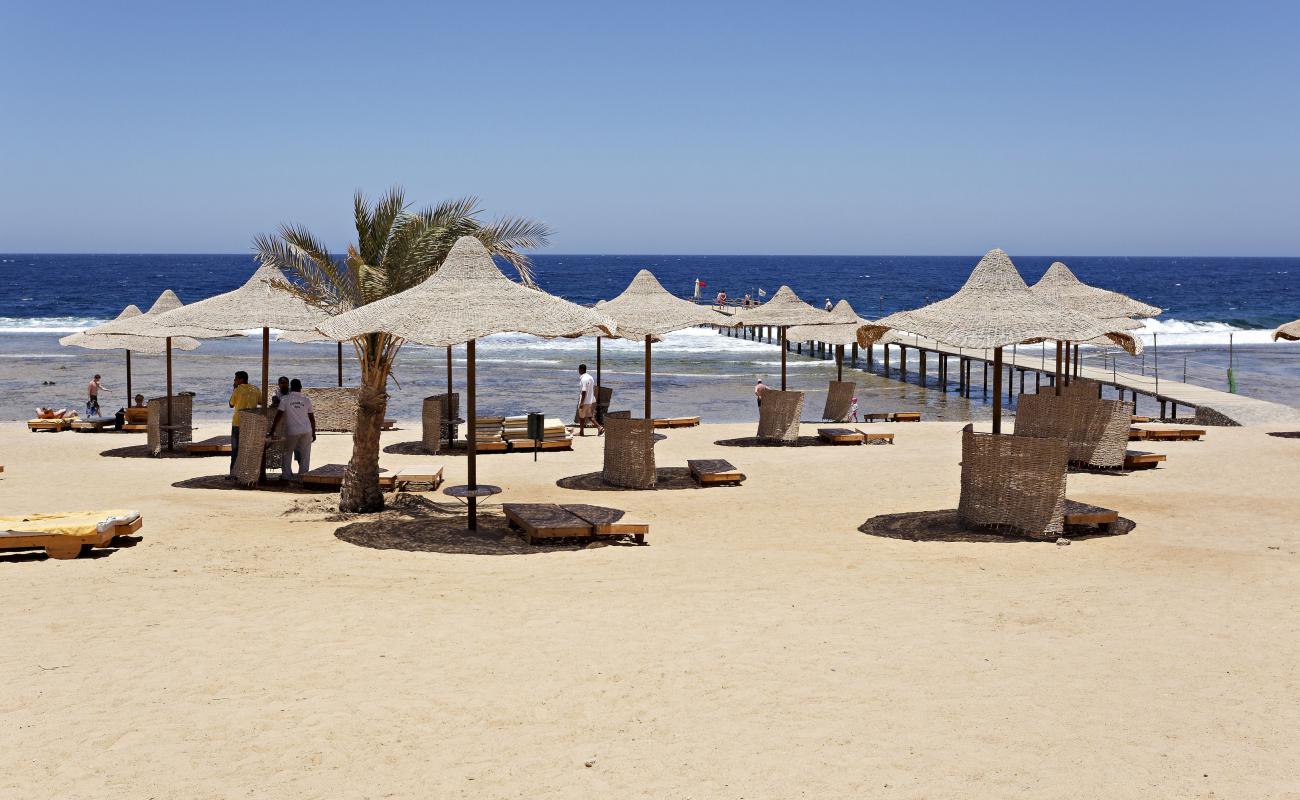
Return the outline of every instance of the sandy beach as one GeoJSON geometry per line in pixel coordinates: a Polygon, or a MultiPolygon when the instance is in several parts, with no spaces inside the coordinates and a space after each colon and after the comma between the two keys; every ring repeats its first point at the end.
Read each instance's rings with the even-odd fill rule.
{"type": "MultiPolygon", "coordinates": [[[[505,502],[588,502],[617,506],[652,524],[648,545],[527,547],[490,508],[479,537],[457,534],[456,509],[442,495],[406,494],[379,518],[339,518],[334,494],[226,489],[224,458],[101,457],[101,452],[143,444],[143,435],[31,434],[20,424],[0,423],[0,494],[11,511],[133,507],[146,517],[138,545],[71,561],[0,553],[0,601],[8,613],[0,656],[0,796],[17,798],[434,797],[932,798],[937,797],[1299,797],[1300,637],[1300,503],[1293,483],[1300,442],[1252,428],[1212,428],[1204,442],[1143,444],[1170,457],[1158,470],[1127,475],[1071,474],[1069,497],[1117,509],[1138,526],[1128,535],[1054,543],[921,542],[866,536],[857,527],[873,515],[955,508],[959,489],[959,423],[880,426],[898,434],[894,447],[730,448],[713,442],[754,432],[748,423],[674,430],[656,447],[659,467],[683,467],[687,458],[728,458],[749,476],[742,487],[623,492],[562,489],[555,482],[600,469],[601,439],[576,439],[574,452],[480,457],[480,481],[502,485],[505,502]]],[[[464,457],[407,455],[420,427],[411,421],[384,435],[383,467],[440,461],[451,483],[464,482],[464,457]]],[[[321,435],[312,462],[345,462],[350,436],[321,435]]],[[[205,423],[195,439],[227,432],[205,423]]]]}

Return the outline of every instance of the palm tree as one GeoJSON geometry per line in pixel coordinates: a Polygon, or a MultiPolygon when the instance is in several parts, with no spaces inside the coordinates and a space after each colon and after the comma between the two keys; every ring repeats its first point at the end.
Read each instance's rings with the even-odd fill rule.
{"type": "MultiPolygon", "coordinates": [[[[480,223],[477,199],[470,197],[450,201],[419,211],[409,211],[402,188],[396,186],[372,203],[359,191],[353,198],[357,242],[348,246],[345,260],[336,262],[322,242],[302,226],[283,224],[277,235],[259,235],[254,242],[255,257],[263,263],[278,266],[292,277],[280,286],[335,314],[374,302],[416,286],[438,270],[455,241],[466,234],[478,238],[492,254],[510,263],[524,284],[533,285],[531,262],[521,251],[546,245],[551,231],[542,223],[524,218],[504,218],[488,224],[480,223]]],[[[362,374],[352,452],[342,486],[340,510],[344,512],[369,512],[383,510],[384,500],[378,481],[379,439],[388,399],[386,384],[404,340],[385,333],[372,333],[352,339],[362,374]]]]}

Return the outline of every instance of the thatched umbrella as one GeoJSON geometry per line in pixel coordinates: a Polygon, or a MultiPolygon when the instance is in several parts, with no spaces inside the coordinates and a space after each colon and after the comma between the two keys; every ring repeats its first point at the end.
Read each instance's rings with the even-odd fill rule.
{"type": "MultiPolygon", "coordinates": [[[[126,334],[100,333],[101,329],[112,322],[129,319],[140,316],[141,312],[138,307],[132,304],[127,306],[113,321],[58,339],[61,345],[101,350],[116,349],[125,350],[126,388],[125,393],[127,404],[130,405],[132,394],[132,353],[155,355],[166,353],[166,338],[143,337],[126,334]]],[[[188,337],[173,338],[173,348],[189,351],[196,348],[200,344],[195,340],[188,337]]]]}
{"type": "Polygon", "coordinates": [[[1274,341],[1283,340],[1291,341],[1300,340],[1300,319],[1292,322],[1285,324],[1276,329],[1272,337],[1274,341]]]}
{"type": "MultiPolygon", "coordinates": [[[[795,341],[817,341],[836,346],[837,380],[842,381],[844,346],[856,343],[858,328],[872,323],[859,317],[847,300],[842,299],[835,305],[830,314],[837,321],[826,324],[791,326],[785,333],[795,341]]],[[[891,333],[886,335],[876,343],[891,343],[897,340],[897,336],[891,333]]]]}
{"type": "Polygon", "coordinates": [[[180,308],[156,319],[150,329],[154,335],[165,334],[210,338],[238,335],[249,329],[262,328],[262,406],[267,404],[269,374],[269,333],[271,328],[280,329],[287,338],[297,334],[315,336],[316,326],[330,319],[330,315],[275,284],[288,283],[280,269],[270,265],[262,265],[240,288],[180,308]]]}
{"type": "Polygon", "coordinates": [[[467,382],[468,528],[476,529],[476,455],[475,340],[495,333],[521,333],[550,338],[589,335],[616,335],[618,325],[604,314],[509,280],[497,267],[486,247],[475,237],[463,236],[456,241],[437,272],[415,287],[339,315],[318,326],[321,333],[340,341],[380,332],[428,346],[445,347],[465,342],[467,351],[467,382]]]}
{"type": "Polygon", "coordinates": [[[781,389],[786,390],[786,356],[787,328],[793,326],[832,324],[838,322],[853,322],[844,316],[836,317],[831,313],[803,302],[788,286],[782,285],[768,301],[758,306],[739,309],[731,320],[734,326],[765,325],[778,326],[780,333],[781,368],[781,389]]]}
{"type": "Polygon", "coordinates": [[[994,349],[994,396],[993,429],[996,434],[1001,431],[1001,410],[1002,348],[1008,345],[1039,342],[1049,339],[1081,341],[1103,336],[1130,352],[1134,352],[1135,340],[1130,334],[1112,331],[1106,323],[1088,315],[1056,304],[1030,291],[1006,253],[994,248],[981,259],[962,288],[952,296],[916,310],[899,312],[859,328],[858,342],[865,346],[873,344],[889,330],[897,330],[929,338],[941,343],[962,348],[994,349]]]}
{"type": "Polygon", "coordinates": [[[732,321],[728,316],[707,306],[701,306],[673,295],[664,288],[651,272],[642,268],[636,275],[625,290],[615,298],[596,304],[597,310],[617,322],[620,337],[644,339],[644,414],[646,419],[651,419],[651,384],[652,340],[665,334],[699,325],[729,325],[732,321]]]}
{"type": "MultiPolygon", "coordinates": [[[[173,394],[172,351],[175,346],[187,351],[197,346],[193,339],[156,327],[157,320],[165,314],[184,307],[179,297],[170,289],[165,289],[146,313],[129,315],[126,310],[114,320],[93,329],[95,337],[109,336],[124,342],[133,349],[138,349],[147,343],[162,341],[166,358],[166,389],[168,420],[171,420],[171,398],[173,394]]],[[[114,347],[124,346],[119,344],[114,347]]]]}
{"type": "MultiPolygon", "coordinates": [[[[1114,331],[1135,330],[1144,327],[1138,320],[1155,317],[1161,313],[1162,309],[1129,297],[1123,294],[1084,283],[1062,262],[1058,261],[1052,263],[1042,277],[1030,289],[1036,294],[1059,305],[1084,313],[1102,320],[1114,331]]],[[[1070,341],[1065,341],[1065,373],[1067,382],[1072,371],[1070,341]]],[[[1062,357],[1058,348],[1058,363],[1062,357]]]]}

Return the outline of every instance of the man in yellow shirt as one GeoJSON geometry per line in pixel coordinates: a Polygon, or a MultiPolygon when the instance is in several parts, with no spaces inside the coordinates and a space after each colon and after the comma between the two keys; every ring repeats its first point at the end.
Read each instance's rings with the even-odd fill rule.
{"type": "Polygon", "coordinates": [[[240,435],[240,418],[242,410],[255,409],[260,402],[261,398],[260,388],[249,383],[247,372],[242,370],[235,373],[232,393],[229,400],[230,407],[234,409],[232,417],[231,442],[230,479],[235,479],[235,465],[239,447],[240,435]]]}

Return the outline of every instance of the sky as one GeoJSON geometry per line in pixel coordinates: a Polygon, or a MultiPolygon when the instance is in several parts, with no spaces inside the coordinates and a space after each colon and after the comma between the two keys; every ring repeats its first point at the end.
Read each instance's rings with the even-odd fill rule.
{"type": "Polygon", "coordinates": [[[1300,188],[1300,3],[1094,2],[609,3],[273,2],[169,3],[0,0],[0,252],[247,252],[253,236],[288,222],[305,224],[339,252],[352,240],[351,195],[401,184],[418,206],[464,195],[478,196],[486,217],[521,214],[550,224],[552,253],[825,254],[971,254],[999,246],[1015,255],[1300,255],[1297,192],[1300,188]]]}

